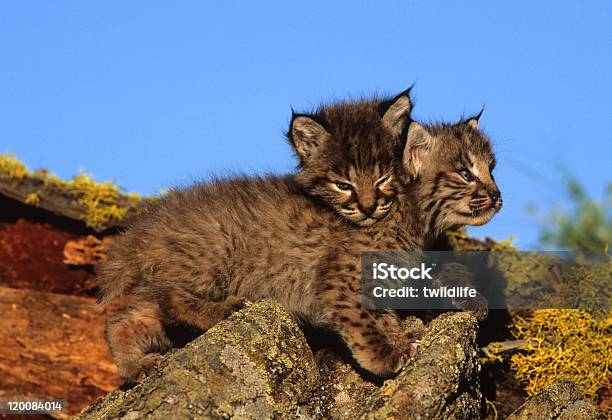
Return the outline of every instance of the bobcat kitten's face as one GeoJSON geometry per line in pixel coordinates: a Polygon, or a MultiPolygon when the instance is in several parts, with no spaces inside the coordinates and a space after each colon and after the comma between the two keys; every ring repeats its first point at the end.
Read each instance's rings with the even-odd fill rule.
{"type": "Polygon", "coordinates": [[[430,213],[431,225],[446,228],[456,225],[481,225],[487,223],[502,206],[501,194],[494,180],[492,173],[495,166],[495,160],[490,141],[478,128],[479,115],[453,124],[437,124],[421,125],[415,122],[410,124],[403,158],[404,166],[413,179],[420,178],[425,198],[425,210],[430,213]]]}
{"type": "Polygon", "coordinates": [[[322,184],[318,189],[319,196],[325,196],[326,200],[331,203],[338,213],[346,219],[360,226],[370,226],[385,217],[392,205],[396,193],[395,184],[391,167],[383,163],[364,169],[353,161],[342,167],[338,165],[329,172],[328,178],[331,182],[322,184]]]}
{"type": "Polygon", "coordinates": [[[398,140],[408,122],[408,118],[412,105],[407,91],[388,101],[372,100],[344,103],[319,108],[314,114],[294,114],[291,124],[289,139],[300,160],[300,171],[296,176],[297,181],[309,194],[325,203],[345,220],[359,226],[371,226],[386,216],[393,205],[398,186],[394,166],[398,140]]]}

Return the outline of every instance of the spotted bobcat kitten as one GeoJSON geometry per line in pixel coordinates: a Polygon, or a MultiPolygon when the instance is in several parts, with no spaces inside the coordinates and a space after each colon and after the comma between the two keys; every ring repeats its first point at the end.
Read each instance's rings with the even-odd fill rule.
{"type": "Polygon", "coordinates": [[[416,335],[403,331],[395,314],[364,310],[360,304],[359,256],[365,250],[419,245],[400,235],[397,195],[403,188],[397,175],[397,141],[407,125],[411,104],[406,92],[388,101],[372,99],[323,107],[312,115],[298,114],[293,116],[289,137],[299,157],[301,170],[297,175],[259,177],[235,177],[173,191],[163,197],[112,245],[108,259],[100,268],[100,303],[115,301],[118,309],[107,321],[106,335],[121,378],[133,382],[149,372],[172,345],[163,328],[179,321],[205,330],[250,300],[274,297],[303,322],[334,329],[345,339],[359,364],[376,374],[387,375],[396,372],[413,352],[416,335]]]}

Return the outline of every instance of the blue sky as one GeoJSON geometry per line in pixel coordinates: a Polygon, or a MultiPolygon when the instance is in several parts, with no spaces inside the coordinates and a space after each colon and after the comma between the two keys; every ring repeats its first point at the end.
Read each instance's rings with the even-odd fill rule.
{"type": "Polygon", "coordinates": [[[505,198],[504,210],[489,224],[470,231],[477,236],[516,237],[518,245],[526,249],[537,243],[537,222],[525,211],[530,203],[544,209],[565,202],[559,168],[562,164],[583,181],[589,193],[600,198],[606,183],[612,181],[612,1],[569,2],[493,1],[421,1],[200,2],[105,1],[3,2],[0,9],[0,152],[13,152],[32,168],[46,167],[64,178],[84,170],[100,180],[112,179],[128,190],[147,194],[217,173],[240,170],[250,173],[291,171],[295,162],[282,137],[290,117],[290,107],[307,110],[322,101],[374,93],[395,93],[415,82],[415,118],[453,120],[487,106],[480,124],[494,140],[499,162],[496,176],[505,198]]]}

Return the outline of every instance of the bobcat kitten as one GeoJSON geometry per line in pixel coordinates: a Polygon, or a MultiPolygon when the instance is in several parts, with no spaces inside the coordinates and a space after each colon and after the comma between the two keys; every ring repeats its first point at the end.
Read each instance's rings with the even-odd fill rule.
{"type": "MultiPolygon", "coordinates": [[[[328,265],[350,260],[348,267],[355,274],[355,257],[359,257],[361,246],[345,257],[344,245],[330,246],[336,237],[350,237],[352,231],[365,229],[384,220],[392,210],[399,185],[396,175],[396,143],[405,127],[412,106],[406,92],[388,101],[368,100],[323,107],[314,115],[294,114],[288,138],[299,156],[301,171],[295,175],[226,179],[173,191],[163,197],[126,232],[116,240],[109,251],[109,259],[100,266],[100,302],[104,304],[117,300],[118,311],[107,320],[106,336],[121,377],[131,382],[148,372],[171,345],[163,328],[176,322],[186,323],[205,330],[243,305],[245,301],[271,297],[277,299],[299,318],[315,325],[329,326],[335,329],[352,328],[349,324],[337,327],[330,317],[334,309],[320,297],[333,283],[343,294],[348,286],[355,292],[352,301],[359,301],[359,287],[333,279],[323,285],[328,265]]],[[[374,363],[363,360],[364,367],[376,373],[390,373],[397,369],[397,356],[384,353],[392,346],[399,355],[411,349],[386,339],[381,330],[381,346],[387,346],[379,358],[395,358],[374,363]]],[[[359,238],[367,248],[377,246],[370,237],[359,238]]],[[[366,321],[373,322],[381,317],[373,314],[366,321]]]]}

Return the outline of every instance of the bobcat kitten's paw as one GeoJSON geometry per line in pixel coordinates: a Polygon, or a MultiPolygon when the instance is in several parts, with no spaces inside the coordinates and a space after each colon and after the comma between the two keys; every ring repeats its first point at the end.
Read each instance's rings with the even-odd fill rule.
{"type": "Polygon", "coordinates": [[[225,317],[227,317],[233,313],[245,308],[247,308],[252,305],[252,302],[244,298],[237,296],[232,295],[227,298],[224,303],[225,309],[225,317]]]}
{"type": "Polygon", "coordinates": [[[163,360],[163,356],[158,353],[150,353],[147,354],[137,361],[129,362],[125,362],[117,361],[119,376],[127,383],[135,383],[141,381],[154,372],[163,360]]]}
{"type": "Polygon", "coordinates": [[[399,373],[409,360],[413,358],[417,355],[420,345],[420,339],[424,336],[425,329],[423,325],[414,326],[405,327],[403,334],[396,343],[396,362],[394,368],[394,373],[399,373]]]}
{"type": "Polygon", "coordinates": [[[488,315],[488,300],[482,295],[478,294],[475,298],[457,299],[453,299],[453,303],[457,308],[461,310],[470,312],[476,317],[478,321],[482,321],[486,319],[488,315]]]}
{"type": "Polygon", "coordinates": [[[398,348],[396,358],[394,369],[394,373],[399,373],[408,362],[412,358],[416,357],[420,344],[419,341],[411,341],[413,342],[408,342],[398,348]]]}

